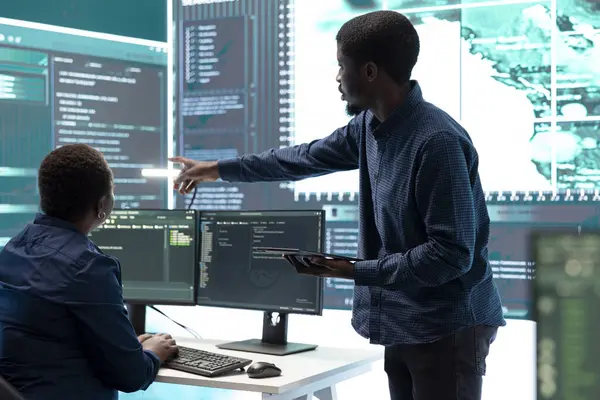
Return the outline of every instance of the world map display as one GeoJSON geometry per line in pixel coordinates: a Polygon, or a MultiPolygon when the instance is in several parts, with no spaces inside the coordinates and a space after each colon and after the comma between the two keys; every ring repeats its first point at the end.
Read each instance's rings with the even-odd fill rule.
{"type": "MultiPolygon", "coordinates": [[[[485,191],[530,191],[597,188],[600,177],[598,134],[600,119],[600,15],[598,3],[584,0],[522,1],[503,2],[489,1],[356,1],[332,0],[326,2],[308,1],[295,3],[295,80],[303,83],[295,88],[295,141],[299,143],[326,135],[348,121],[334,79],[337,71],[335,34],[345,21],[364,12],[386,8],[402,12],[413,22],[420,36],[421,52],[412,77],[420,82],[426,100],[439,106],[464,125],[472,137],[480,156],[480,171],[485,191]],[[314,59],[318,59],[318,74],[314,68],[314,59]]],[[[358,181],[354,172],[346,172],[296,183],[295,190],[300,193],[358,192],[358,181]]]]}

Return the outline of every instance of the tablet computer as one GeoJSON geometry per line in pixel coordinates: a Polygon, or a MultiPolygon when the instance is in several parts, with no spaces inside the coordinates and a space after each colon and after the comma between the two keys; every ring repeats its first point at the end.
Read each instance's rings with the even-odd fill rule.
{"type": "Polygon", "coordinates": [[[254,247],[254,251],[257,253],[270,254],[272,255],[275,254],[283,256],[290,256],[300,258],[320,257],[329,259],[340,260],[344,260],[352,262],[362,261],[361,259],[344,256],[304,250],[291,248],[265,247],[254,247]]]}

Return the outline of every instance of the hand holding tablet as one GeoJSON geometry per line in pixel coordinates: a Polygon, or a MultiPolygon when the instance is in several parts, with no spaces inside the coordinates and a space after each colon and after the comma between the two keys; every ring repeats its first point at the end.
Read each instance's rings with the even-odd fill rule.
{"type": "Polygon", "coordinates": [[[352,279],[353,271],[353,263],[361,259],[335,255],[325,253],[288,248],[261,247],[257,247],[253,250],[258,253],[280,255],[290,263],[296,269],[298,273],[321,277],[334,277],[348,279],[352,279]]]}

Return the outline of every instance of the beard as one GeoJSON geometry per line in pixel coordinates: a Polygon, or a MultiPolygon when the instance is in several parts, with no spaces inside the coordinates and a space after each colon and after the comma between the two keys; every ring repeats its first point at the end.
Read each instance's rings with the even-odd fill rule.
{"type": "Polygon", "coordinates": [[[356,105],[355,105],[348,102],[346,104],[346,112],[348,116],[353,117],[357,116],[358,115],[362,112],[366,110],[365,109],[356,105]]]}

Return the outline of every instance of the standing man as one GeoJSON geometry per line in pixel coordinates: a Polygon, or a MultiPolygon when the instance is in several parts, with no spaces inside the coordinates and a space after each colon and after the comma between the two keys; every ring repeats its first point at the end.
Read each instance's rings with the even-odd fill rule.
{"type": "Polygon", "coordinates": [[[480,400],[487,353],[499,326],[505,325],[500,299],[488,261],[489,218],[478,172],[478,155],[467,132],[445,112],[424,100],[418,82],[409,80],[419,54],[419,35],[406,17],[394,11],[378,11],[359,16],[345,23],[337,33],[339,71],[337,78],[341,95],[353,120],[327,137],[296,146],[212,162],[196,162],[179,156],[170,160],[184,165],[175,182],[175,189],[187,194],[200,182],[222,179],[231,182],[292,181],[339,171],[360,169],[360,229],[359,258],[366,260],[354,263],[316,259],[312,268],[303,268],[302,273],[351,279],[355,282],[352,325],[359,334],[374,343],[385,346],[385,366],[392,400],[480,400]]]}

